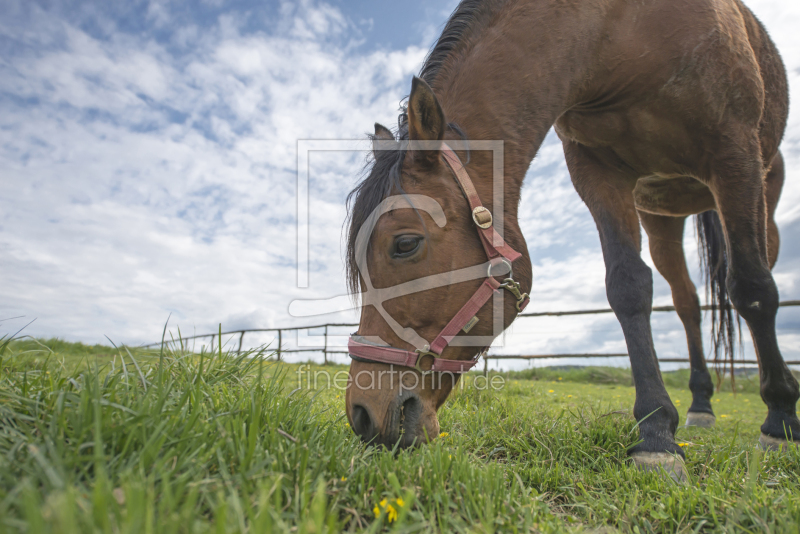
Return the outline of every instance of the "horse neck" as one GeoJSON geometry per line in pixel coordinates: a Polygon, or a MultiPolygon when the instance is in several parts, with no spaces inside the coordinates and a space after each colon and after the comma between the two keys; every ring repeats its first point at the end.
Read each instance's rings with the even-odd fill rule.
{"type": "MultiPolygon", "coordinates": [[[[516,213],[522,184],[526,171],[556,119],[574,103],[589,74],[587,58],[591,57],[601,34],[602,14],[591,10],[560,6],[555,8],[551,2],[509,2],[508,7],[496,16],[494,23],[466,41],[450,55],[437,74],[432,84],[448,120],[459,125],[471,140],[504,140],[505,215],[516,225],[516,213]]],[[[491,197],[491,155],[475,153],[473,168],[478,169],[476,186],[486,204],[491,197]]]]}

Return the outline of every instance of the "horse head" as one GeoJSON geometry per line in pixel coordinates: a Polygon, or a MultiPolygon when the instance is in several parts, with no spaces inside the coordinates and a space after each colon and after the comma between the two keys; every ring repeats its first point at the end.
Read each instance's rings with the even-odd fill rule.
{"type": "MultiPolygon", "coordinates": [[[[449,123],[433,90],[422,80],[415,77],[405,113],[401,115],[398,139],[385,127],[375,124],[374,163],[366,179],[351,194],[351,220],[348,244],[348,266],[351,290],[361,294],[362,310],[358,331],[351,337],[350,352],[352,360],[345,404],[351,428],[367,442],[405,447],[428,441],[439,435],[437,411],[458,382],[461,374],[473,366],[480,354],[528,302],[526,292],[530,285],[530,260],[509,246],[496,230],[497,220],[483,203],[492,205],[493,177],[492,156],[471,151],[469,170],[463,164],[468,153],[457,154],[450,146],[463,146],[458,127],[449,123]],[[514,268],[521,264],[521,278],[513,279],[514,268]]],[[[515,240],[524,250],[524,242],[517,230],[515,240]]]]}

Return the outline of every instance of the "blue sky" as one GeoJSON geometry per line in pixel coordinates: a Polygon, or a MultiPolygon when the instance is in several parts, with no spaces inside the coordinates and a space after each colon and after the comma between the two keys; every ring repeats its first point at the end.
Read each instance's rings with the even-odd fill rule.
{"type": "MultiPolygon", "coordinates": [[[[292,299],[335,296],[344,292],[341,246],[345,196],[356,182],[365,154],[319,153],[311,159],[311,288],[295,287],[295,196],[297,139],[361,139],[375,121],[394,125],[399,102],[455,2],[308,1],[299,3],[234,1],[45,2],[0,0],[0,258],[0,320],[0,331],[11,332],[34,318],[26,333],[92,342],[113,341],[134,344],[156,340],[167,317],[185,333],[215,331],[219,322],[227,329],[353,320],[347,314],[295,319],[286,312],[292,299]]],[[[605,307],[604,270],[594,223],[569,182],[560,145],[551,134],[531,168],[523,192],[522,224],[532,255],[535,277],[532,310],[605,307]]],[[[598,317],[517,322],[499,352],[623,352],[620,329],[611,315],[598,317]]],[[[800,297],[800,116],[793,106],[784,147],[789,175],[777,218],[785,241],[775,275],[784,298],[800,297]]],[[[800,101],[800,6],[777,0],[748,2],[767,25],[789,68],[793,102],[800,101]]],[[[654,315],[654,329],[660,356],[686,356],[685,342],[677,317],[654,315]]],[[[786,355],[800,360],[800,311],[780,314],[781,342],[786,355]]],[[[666,283],[656,275],[656,304],[672,303],[666,283]]],[[[698,264],[690,231],[685,242],[693,271],[698,264]]],[[[250,343],[268,342],[269,337],[253,338],[250,343]]]]}

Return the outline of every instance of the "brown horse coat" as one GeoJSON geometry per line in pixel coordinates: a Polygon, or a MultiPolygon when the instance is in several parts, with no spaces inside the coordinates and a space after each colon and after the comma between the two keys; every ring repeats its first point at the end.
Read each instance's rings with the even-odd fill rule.
{"type": "MultiPolygon", "coordinates": [[[[687,273],[680,244],[685,216],[714,208],[719,215],[726,241],[728,295],[752,331],[760,362],[762,395],[770,411],[761,430],[766,437],[792,439],[800,434],[796,410],[799,386],[782,360],[775,333],[778,293],[769,269],[777,253],[777,234],[772,218],[784,173],[767,174],[778,153],[788,111],[788,89],[783,65],[764,28],[739,0],[464,0],[453,14],[415,82],[397,133],[398,141],[459,139],[504,140],[504,238],[524,256],[514,264],[514,276],[528,292],[532,284],[530,261],[517,220],[521,183],[532,160],[552,125],[561,139],[573,184],[598,224],[605,262],[608,299],[621,324],[628,348],[636,391],[634,414],[639,422],[641,442],[631,451],[634,457],[663,460],[663,453],[684,455],[673,439],[679,418],[661,379],[651,334],[652,273],[640,257],[640,218],[650,236],[654,261],[670,283],[677,308],[687,329],[693,372],[694,412],[710,414],[711,381],[703,359],[697,295],[687,273]]],[[[404,150],[401,144],[396,152],[379,154],[368,178],[353,192],[349,255],[351,285],[359,286],[353,247],[354,236],[370,212],[384,197],[401,191],[429,196],[440,202],[449,222],[442,229],[411,209],[384,214],[374,231],[367,258],[375,287],[387,287],[419,277],[476,264],[484,260],[464,200],[437,151],[404,150]],[[398,254],[398,240],[412,236],[420,245],[410,255],[398,254]]],[[[359,383],[359,377],[391,371],[381,364],[352,362],[346,409],[353,429],[367,440],[391,444],[401,438],[404,446],[439,434],[435,413],[456,381],[422,377],[411,387],[408,375],[389,386],[359,383]]],[[[480,283],[476,280],[394,299],[385,306],[397,321],[427,337],[438,332],[480,283]]],[[[475,151],[460,154],[485,206],[493,205],[491,153],[475,151]]],[[[363,309],[358,334],[379,337],[395,347],[409,348],[369,306],[363,309]]],[[[471,359],[477,348],[448,346],[442,356],[454,359],[471,359]]],[[[486,335],[492,310],[483,309],[476,329],[486,335]]],[[[395,139],[384,127],[376,127],[376,139],[395,139]]],[[[517,313],[509,301],[504,311],[507,325],[517,313]]]]}

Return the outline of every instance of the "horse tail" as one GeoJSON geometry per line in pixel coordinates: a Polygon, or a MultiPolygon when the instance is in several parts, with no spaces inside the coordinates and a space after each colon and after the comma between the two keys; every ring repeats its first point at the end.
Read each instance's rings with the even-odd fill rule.
{"type": "Polygon", "coordinates": [[[725,375],[725,364],[729,362],[732,387],[735,386],[734,377],[735,338],[738,336],[741,347],[741,325],[739,316],[730,303],[726,281],[728,265],[725,237],[720,219],[716,211],[711,210],[695,215],[699,256],[706,287],[706,300],[711,308],[711,319],[712,327],[711,338],[718,390],[725,375]]]}

